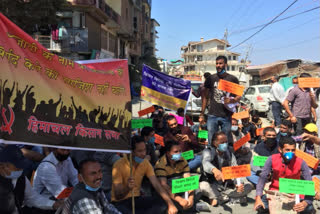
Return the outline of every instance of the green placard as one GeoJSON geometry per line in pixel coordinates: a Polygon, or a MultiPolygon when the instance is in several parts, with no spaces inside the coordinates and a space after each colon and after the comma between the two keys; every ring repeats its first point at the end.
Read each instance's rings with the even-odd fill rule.
{"type": "Polygon", "coordinates": [[[208,131],[206,130],[199,130],[198,134],[198,138],[203,138],[208,139],[208,131]]]}
{"type": "Polygon", "coordinates": [[[185,160],[189,160],[194,158],[194,154],[193,150],[191,150],[181,153],[181,155],[185,160]]]}
{"type": "Polygon", "coordinates": [[[132,119],[131,122],[131,127],[134,128],[143,128],[147,126],[152,127],[152,119],[132,119]]]}
{"type": "Polygon", "coordinates": [[[253,165],[256,166],[264,166],[266,161],[268,158],[267,156],[254,156],[253,161],[253,165]]]}
{"type": "Polygon", "coordinates": [[[308,195],[313,196],[315,195],[315,186],[313,181],[305,180],[288,179],[284,178],[280,178],[279,181],[279,192],[294,194],[308,195]]]}
{"type": "Polygon", "coordinates": [[[172,192],[173,194],[178,193],[184,192],[197,189],[199,188],[199,176],[193,176],[185,178],[184,178],[172,180],[172,192]]]}

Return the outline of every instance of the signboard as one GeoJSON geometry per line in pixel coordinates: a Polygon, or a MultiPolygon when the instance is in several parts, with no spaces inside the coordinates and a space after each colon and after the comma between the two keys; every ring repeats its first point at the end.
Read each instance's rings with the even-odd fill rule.
{"type": "Polygon", "coordinates": [[[300,88],[319,88],[320,86],[320,78],[298,78],[298,84],[300,88]]]}
{"type": "Polygon", "coordinates": [[[249,115],[249,111],[241,111],[243,112],[238,112],[233,114],[232,117],[233,118],[237,120],[248,118],[251,117],[249,115]]]}
{"type": "Polygon", "coordinates": [[[145,65],[143,66],[142,75],[141,99],[166,108],[176,111],[180,108],[186,108],[187,103],[191,90],[191,82],[187,80],[182,79],[170,76],[162,72],[153,69],[145,65]]]}
{"type": "Polygon", "coordinates": [[[196,175],[198,176],[193,176],[185,178],[177,179],[172,180],[172,192],[173,194],[178,193],[180,193],[197,189],[199,188],[199,178],[200,176],[196,175]]]}
{"type": "Polygon", "coordinates": [[[162,147],[166,146],[164,144],[164,138],[161,136],[157,134],[154,134],[155,139],[155,143],[156,143],[162,146],[162,147]]]}
{"type": "Polygon", "coordinates": [[[6,143],[19,144],[42,145],[50,147],[73,148],[91,150],[129,152],[131,111],[131,101],[127,60],[89,61],[86,65],[77,63],[69,59],[51,53],[36,41],[1,14],[0,15],[0,58],[1,74],[0,81],[2,90],[1,121],[0,138],[6,143]]]}
{"type": "Polygon", "coordinates": [[[133,129],[136,128],[143,128],[147,126],[150,127],[152,127],[152,121],[153,123],[152,119],[134,119],[131,121],[131,125],[133,129]]]}
{"type": "Polygon", "coordinates": [[[259,166],[263,167],[265,164],[265,163],[269,157],[263,156],[254,156],[253,159],[253,165],[255,166],[259,166]]]}
{"type": "Polygon", "coordinates": [[[245,87],[238,84],[221,79],[219,80],[218,89],[220,90],[228,92],[232,94],[239,95],[237,96],[242,96],[244,91],[245,87]]]}
{"type": "Polygon", "coordinates": [[[313,196],[315,195],[315,186],[313,181],[305,180],[288,179],[284,178],[280,178],[279,181],[279,192],[294,194],[308,195],[313,196]]]}
{"type": "Polygon", "coordinates": [[[191,150],[181,153],[181,155],[185,160],[189,160],[194,158],[194,154],[193,150],[191,150]]]}
{"type": "Polygon", "coordinates": [[[198,134],[198,138],[201,138],[208,139],[208,131],[206,130],[199,130],[198,134]]]}
{"type": "Polygon", "coordinates": [[[152,113],[156,110],[155,109],[154,106],[151,106],[151,107],[144,109],[138,112],[139,117],[141,117],[147,114],[152,113]]]}
{"type": "Polygon", "coordinates": [[[236,151],[243,145],[247,142],[251,140],[251,137],[249,132],[248,134],[247,134],[243,137],[233,144],[234,151],[236,151]]]}
{"type": "Polygon", "coordinates": [[[222,171],[223,177],[225,180],[237,178],[246,177],[250,176],[251,174],[250,164],[246,164],[246,165],[233,166],[227,167],[222,167],[222,171]]]}
{"type": "Polygon", "coordinates": [[[318,169],[317,168],[319,164],[320,160],[316,158],[311,155],[304,152],[300,150],[296,149],[295,154],[298,157],[302,159],[306,162],[308,166],[314,169],[318,169]]]}

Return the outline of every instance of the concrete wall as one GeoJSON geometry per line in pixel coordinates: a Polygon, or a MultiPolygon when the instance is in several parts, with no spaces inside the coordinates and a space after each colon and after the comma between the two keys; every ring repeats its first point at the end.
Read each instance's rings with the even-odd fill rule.
{"type": "Polygon", "coordinates": [[[95,49],[100,50],[101,46],[101,27],[100,23],[87,14],[86,15],[86,25],[88,28],[88,46],[89,50],[91,49],[95,49]]]}

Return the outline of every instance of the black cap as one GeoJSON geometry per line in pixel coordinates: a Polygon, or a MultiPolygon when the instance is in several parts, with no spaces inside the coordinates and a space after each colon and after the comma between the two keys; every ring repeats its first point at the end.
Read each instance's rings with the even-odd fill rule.
{"type": "Polygon", "coordinates": [[[28,161],[23,155],[20,149],[15,145],[9,145],[5,147],[0,151],[0,162],[7,162],[12,163],[16,167],[20,169],[23,169],[27,167],[29,163],[28,162],[28,161]]]}

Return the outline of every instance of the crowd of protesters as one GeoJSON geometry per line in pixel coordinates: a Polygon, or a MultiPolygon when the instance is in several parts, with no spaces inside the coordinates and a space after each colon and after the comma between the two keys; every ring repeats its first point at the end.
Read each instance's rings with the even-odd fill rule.
{"type": "MultiPolygon", "coordinates": [[[[320,177],[320,168],[310,168],[305,161],[294,155],[297,149],[320,159],[320,138],[318,138],[319,128],[316,124],[317,118],[314,113],[318,106],[317,91],[306,88],[300,88],[297,84],[297,78],[293,79],[294,86],[286,92],[278,82],[280,77],[273,76],[270,102],[274,118],[273,125],[263,129],[262,133],[257,133],[258,129],[263,127],[258,113],[250,109],[249,117],[238,120],[231,117],[241,97],[217,89],[218,81],[222,79],[239,84],[238,78],[226,72],[227,58],[219,55],[216,60],[217,73],[210,75],[206,73],[204,83],[195,94],[202,99],[202,111],[198,121],[192,121],[185,113],[184,109],[178,109],[176,115],[184,118],[184,123],[179,125],[176,116],[168,114],[162,106],[155,106],[155,110],[150,117],[153,121],[153,127],[145,127],[140,130],[132,130],[131,145],[131,155],[97,151],[85,151],[56,148],[55,149],[35,146],[0,144],[0,214],[44,214],[63,213],[84,214],[117,213],[129,214],[134,209],[136,213],[170,213],[195,213],[199,211],[210,211],[210,206],[217,207],[231,201],[247,206],[247,195],[256,188],[254,209],[259,213],[314,213],[313,200],[320,200],[320,195],[318,191],[315,196],[306,196],[297,204],[291,194],[279,193],[279,178],[312,180],[312,176],[320,177]],[[172,180],[191,176],[200,175],[199,188],[185,193],[172,194],[172,180]],[[225,180],[222,171],[223,167],[242,165],[251,165],[251,175],[240,179],[225,180]],[[234,152],[233,144],[249,133],[251,139],[234,152]],[[263,156],[268,157],[264,167],[252,165],[254,156],[263,156]],[[194,155],[193,159],[185,160],[180,153],[193,150],[194,155]],[[162,136],[164,140],[164,147],[155,142],[155,134],[162,136]],[[197,137],[200,130],[208,130],[208,139],[197,137]],[[67,198],[60,196],[69,190],[73,190],[67,198]],[[282,108],[287,112],[282,115],[282,108]]],[[[312,77],[307,73],[302,73],[299,77],[312,77]]]]}

